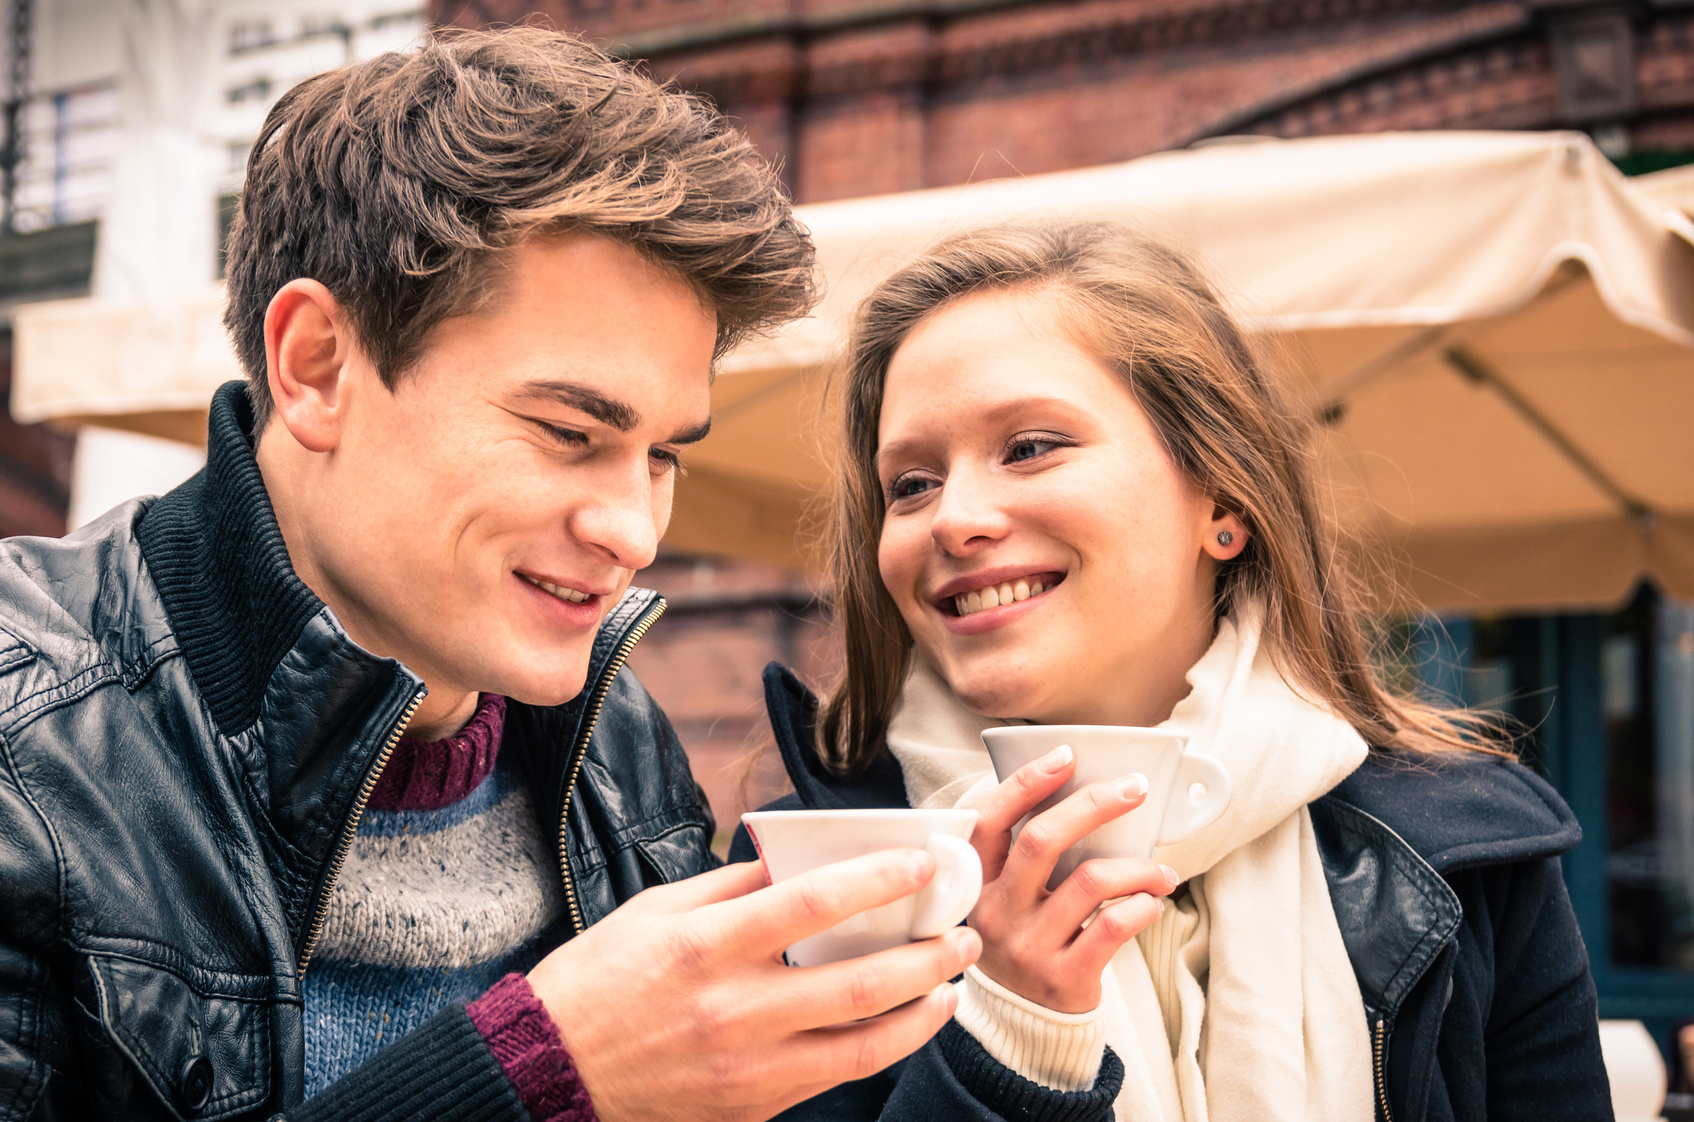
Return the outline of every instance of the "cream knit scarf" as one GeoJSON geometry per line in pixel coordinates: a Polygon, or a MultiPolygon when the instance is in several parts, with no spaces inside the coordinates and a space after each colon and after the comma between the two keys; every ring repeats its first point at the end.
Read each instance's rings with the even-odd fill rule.
{"type": "MultiPolygon", "coordinates": [[[[1224,621],[1209,651],[1186,675],[1192,690],[1161,727],[1187,736],[1190,749],[1220,758],[1232,775],[1232,801],[1218,821],[1156,854],[1187,881],[1190,897],[1121,949],[1105,972],[1101,1007],[1092,1015],[1061,1015],[1026,1002],[972,969],[963,987],[960,1019],[997,1059],[1031,1079],[1064,1089],[1091,1085],[1097,1071],[1102,1036],[1126,1066],[1115,1115],[1128,1122],[1369,1122],[1374,1112],[1370,1041],[1362,1000],[1334,915],[1306,804],[1323,795],[1364,761],[1367,746],[1348,723],[1291,690],[1259,648],[1259,613],[1224,621]]],[[[914,808],[970,806],[996,784],[980,731],[1004,723],[968,711],[933,671],[917,660],[887,734],[914,808]]]]}

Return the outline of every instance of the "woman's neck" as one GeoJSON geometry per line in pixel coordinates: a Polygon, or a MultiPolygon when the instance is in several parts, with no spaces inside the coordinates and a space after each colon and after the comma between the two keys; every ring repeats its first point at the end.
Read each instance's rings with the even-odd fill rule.
{"type": "Polygon", "coordinates": [[[1203,657],[1215,638],[1216,622],[1208,612],[1199,626],[1185,626],[1166,635],[1136,658],[1100,665],[1096,672],[1044,705],[1041,712],[1019,715],[1041,724],[1094,724],[1151,727],[1161,724],[1192,690],[1187,678],[1189,670],[1203,657]]]}

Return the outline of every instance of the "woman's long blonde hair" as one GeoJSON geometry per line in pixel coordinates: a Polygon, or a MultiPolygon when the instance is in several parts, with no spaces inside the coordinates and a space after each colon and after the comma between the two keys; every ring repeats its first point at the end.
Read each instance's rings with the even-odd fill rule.
{"type": "Polygon", "coordinates": [[[885,280],[860,306],[853,327],[841,398],[841,455],[827,543],[838,625],[844,641],[844,671],[822,709],[818,747],[824,760],[839,773],[858,772],[879,754],[905,679],[913,639],[880,578],[877,556],[885,505],[875,463],[885,376],[894,353],[917,324],[949,301],[975,292],[1016,289],[1049,298],[1077,341],[1116,371],[1153,422],[1169,454],[1201,492],[1242,518],[1250,532],[1245,550],[1220,568],[1215,607],[1219,619],[1251,598],[1264,604],[1263,642],[1290,685],[1341,715],[1374,747],[1433,752],[1470,749],[1509,755],[1509,740],[1496,717],[1440,708],[1387,689],[1371,657],[1363,585],[1338,547],[1338,532],[1315,484],[1309,419],[1292,407],[1192,261],[1184,255],[1119,225],[1091,224],[1000,226],[951,237],[885,280]]]}

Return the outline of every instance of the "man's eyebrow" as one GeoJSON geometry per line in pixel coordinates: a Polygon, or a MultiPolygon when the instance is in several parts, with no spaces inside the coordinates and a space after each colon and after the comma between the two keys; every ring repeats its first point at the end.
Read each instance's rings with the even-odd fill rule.
{"type": "Polygon", "coordinates": [[[707,437],[713,421],[709,418],[698,424],[682,430],[672,437],[667,443],[686,445],[697,443],[707,437]]]}
{"type": "Polygon", "coordinates": [[[527,382],[517,390],[520,397],[548,399],[585,413],[599,421],[625,433],[633,431],[640,423],[640,414],[629,404],[590,386],[564,380],[540,379],[527,382]]]}

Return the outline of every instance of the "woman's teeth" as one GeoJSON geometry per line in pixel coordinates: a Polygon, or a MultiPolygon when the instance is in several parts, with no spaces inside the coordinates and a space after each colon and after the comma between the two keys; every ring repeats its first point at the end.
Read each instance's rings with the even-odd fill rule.
{"type": "Polygon", "coordinates": [[[573,603],[581,603],[591,598],[589,594],[553,584],[519,573],[525,580],[558,598],[573,603]]]}
{"type": "Polygon", "coordinates": [[[963,617],[987,609],[1027,599],[1044,591],[1045,587],[1040,580],[1019,579],[1013,582],[1008,582],[955,596],[954,601],[958,616],[963,617]]]}

